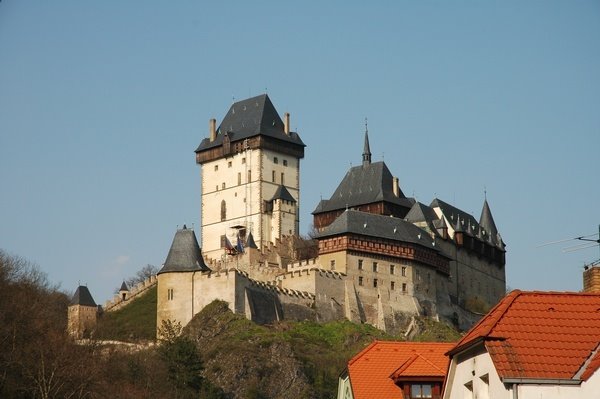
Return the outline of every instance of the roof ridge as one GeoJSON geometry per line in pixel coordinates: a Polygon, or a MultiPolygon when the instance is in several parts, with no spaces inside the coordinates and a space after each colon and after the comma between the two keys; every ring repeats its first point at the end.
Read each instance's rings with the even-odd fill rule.
{"type": "Polygon", "coordinates": [[[491,332],[494,327],[498,324],[512,304],[523,292],[517,289],[512,291],[497,304],[476,324],[472,327],[462,339],[458,342],[454,348],[447,352],[447,354],[452,355],[462,350],[477,341],[484,340],[491,332]],[[478,332],[476,336],[471,337],[469,336],[480,328],[482,327],[482,332],[478,332]],[[490,325],[484,328],[482,326],[489,321],[493,321],[490,325]],[[498,315],[494,314],[498,311],[500,312],[498,315]],[[465,339],[470,338],[469,341],[465,339]]]}
{"type": "Polygon", "coordinates": [[[374,341],[362,350],[356,355],[352,358],[350,360],[348,363],[348,367],[362,357],[376,346],[379,343],[384,342],[386,341],[375,340],[374,341]]]}
{"type": "Polygon", "coordinates": [[[397,376],[404,371],[411,365],[415,362],[414,361],[419,357],[418,353],[413,353],[412,355],[407,358],[399,367],[390,374],[389,378],[393,378],[393,377],[397,376]]]}

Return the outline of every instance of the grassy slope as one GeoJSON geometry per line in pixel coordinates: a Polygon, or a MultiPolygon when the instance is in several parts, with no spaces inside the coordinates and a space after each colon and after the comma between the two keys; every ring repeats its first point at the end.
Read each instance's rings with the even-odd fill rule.
{"type": "MultiPolygon", "coordinates": [[[[261,326],[229,311],[227,304],[221,301],[215,301],[203,309],[183,331],[200,344],[200,351],[206,363],[206,377],[227,391],[232,392],[234,386],[244,385],[269,398],[269,392],[277,391],[276,372],[283,368],[288,371],[299,368],[303,374],[297,387],[299,395],[320,398],[335,397],[339,373],[346,367],[348,360],[374,340],[404,340],[403,336],[391,336],[369,325],[352,323],[348,321],[338,321],[321,324],[314,322],[282,322],[269,326],[261,326]],[[273,359],[274,347],[280,355],[280,359],[273,359]]],[[[105,313],[99,321],[97,338],[119,340],[131,342],[154,339],[156,328],[156,288],[152,288],[148,293],[119,311],[105,313]]],[[[419,341],[457,341],[461,335],[450,327],[425,318],[419,318],[418,322],[421,332],[414,340],[419,341]]],[[[250,391],[236,392],[245,396],[253,396],[250,391]]]]}
{"type": "Polygon", "coordinates": [[[106,312],[98,319],[98,326],[95,337],[99,339],[120,340],[118,341],[135,342],[141,340],[154,340],[156,335],[156,318],[157,296],[157,288],[155,286],[139,298],[133,299],[131,303],[123,308],[113,312],[106,312]]]}

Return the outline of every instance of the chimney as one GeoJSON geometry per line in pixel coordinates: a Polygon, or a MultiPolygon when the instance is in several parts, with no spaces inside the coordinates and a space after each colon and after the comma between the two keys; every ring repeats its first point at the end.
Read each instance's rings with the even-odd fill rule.
{"type": "Polygon", "coordinates": [[[284,115],[284,131],[286,135],[289,135],[290,133],[290,115],[287,111],[284,115]]]}
{"type": "Polygon", "coordinates": [[[212,118],[214,119],[210,119],[209,123],[210,141],[211,142],[213,142],[216,138],[216,119],[212,118]]]}
{"type": "Polygon", "coordinates": [[[399,186],[399,180],[397,177],[393,177],[393,194],[397,197],[399,197],[399,191],[400,193],[399,186]]]}
{"type": "Polygon", "coordinates": [[[583,291],[589,293],[600,293],[600,266],[590,265],[592,266],[585,266],[583,274],[583,291]]]}

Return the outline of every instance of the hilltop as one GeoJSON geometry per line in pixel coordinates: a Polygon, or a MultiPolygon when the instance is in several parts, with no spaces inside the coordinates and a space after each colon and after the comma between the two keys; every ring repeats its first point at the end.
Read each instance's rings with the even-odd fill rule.
{"type": "MultiPolygon", "coordinates": [[[[328,398],[336,395],[338,375],[347,364],[349,359],[374,340],[403,340],[404,336],[393,336],[366,324],[358,324],[347,321],[338,321],[321,324],[314,322],[280,322],[269,325],[260,325],[230,311],[225,301],[215,301],[198,313],[182,331],[182,336],[195,344],[203,366],[201,373],[205,382],[223,392],[213,397],[275,398],[284,397],[328,398]]],[[[152,315],[156,302],[155,290],[118,311],[105,314],[99,321],[99,338],[137,342],[155,333],[156,325],[149,317],[140,318],[140,312],[152,315]]],[[[419,331],[412,340],[431,340],[448,341],[457,340],[460,336],[457,331],[443,324],[428,319],[420,318],[415,320],[415,331],[419,331]]]]}

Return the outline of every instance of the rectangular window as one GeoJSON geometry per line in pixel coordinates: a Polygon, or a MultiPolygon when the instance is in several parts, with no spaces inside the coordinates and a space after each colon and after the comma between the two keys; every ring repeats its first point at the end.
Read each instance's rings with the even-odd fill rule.
{"type": "Polygon", "coordinates": [[[284,174],[282,171],[281,176],[281,185],[284,185],[284,174]]]}
{"type": "Polygon", "coordinates": [[[373,286],[375,289],[378,285],[378,279],[373,279],[373,286]]]}
{"type": "Polygon", "coordinates": [[[377,268],[378,266],[377,262],[373,262],[372,268],[373,272],[377,272],[377,268]]]}
{"type": "Polygon", "coordinates": [[[251,182],[251,172],[252,171],[248,170],[247,181],[248,183],[251,182]]]}
{"type": "Polygon", "coordinates": [[[358,261],[358,270],[363,270],[363,261],[364,260],[360,259],[358,261]]]}
{"type": "Polygon", "coordinates": [[[228,167],[231,168],[232,166],[232,161],[229,161],[228,163],[228,167]]]}
{"type": "Polygon", "coordinates": [[[363,277],[361,276],[359,276],[358,281],[359,286],[363,286],[363,277]]]}
{"type": "Polygon", "coordinates": [[[406,283],[402,283],[402,292],[405,293],[407,292],[407,285],[406,283]]]}
{"type": "Polygon", "coordinates": [[[395,269],[395,265],[391,264],[390,267],[390,274],[392,274],[393,276],[395,269]]]}
{"type": "Polygon", "coordinates": [[[330,263],[331,270],[335,270],[335,260],[331,260],[330,263]]]}
{"type": "Polygon", "coordinates": [[[272,182],[275,183],[276,179],[276,172],[274,171],[272,171],[272,182]]]}
{"type": "Polygon", "coordinates": [[[411,388],[410,398],[432,398],[432,386],[429,384],[413,384],[412,383],[411,388]]]}
{"type": "Polygon", "coordinates": [[[408,269],[404,266],[402,266],[401,273],[401,275],[405,277],[406,275],[406,269],[408,269]]]}
{"type": "Polygon", "coordinates": [[[285,166],[289,165],[288,164],[287,160],[283,160],[283,165],[285,166]]]}
{"type": "Polygon", "coordinates": [[[243,158],[242,159],[241,163],[244,164],[246,163],[246,158],[245,157],[243,158]]]}
{"type": "Polygon", "coordinates": [[[214,167],[214,171],[218,171],[218,165],[215,165],[214,167]]]}
{"type": "Polygon", "coordinates": [[[241,172],[238,172],[238,185],[241,185],[241,172]]]}
{"type": "Polygon", "coordinates": [[[173,300],[174,296],[174,289],[171,288],[167,290],[168,301],[169,300],[173,300]]]}
{"type": "Polygon", "coordinates": [[[224,181],[222,184],[222,189],[225,189],[226,186],[224,181]]]}
{"type": "Polygon", "coordinates": [[[391,281],[390,286],[390,290],[393,290],[391,291],[395,290],[395,282],[393,281],[391,281]]]}
{"type": "Polygon", "coordinates": [[[278,157],[274,157],[274,163],[277,164],[278,164],[278,157]]]}

